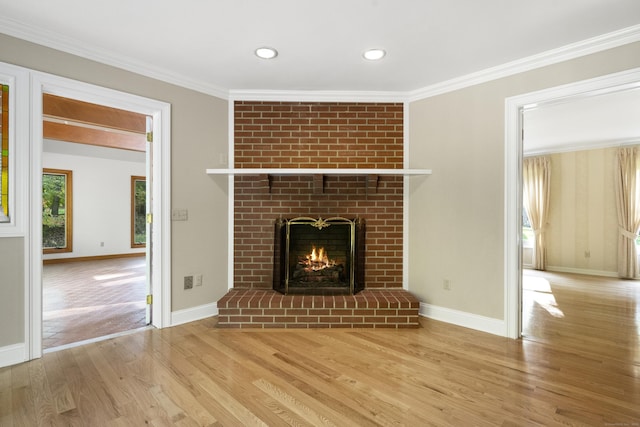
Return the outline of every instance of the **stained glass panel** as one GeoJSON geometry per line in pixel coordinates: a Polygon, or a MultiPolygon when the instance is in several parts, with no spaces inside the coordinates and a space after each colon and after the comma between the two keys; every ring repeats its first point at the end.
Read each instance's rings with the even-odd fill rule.
{"type": "Polygon", "coordinates": [[[1,107],[0,114],[0,188],[0,204],[2,207],[2,214],[0,218],[7,218],[9,213],[8,199],[9,163],[9,85],[0,85],[0,103],[1,107]]]}

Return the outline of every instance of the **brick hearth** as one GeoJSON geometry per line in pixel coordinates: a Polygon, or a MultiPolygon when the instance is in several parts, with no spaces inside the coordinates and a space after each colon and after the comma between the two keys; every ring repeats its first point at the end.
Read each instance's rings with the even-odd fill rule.
{"type": "Polygon", "coordinates": [[[284,295],[272,290],[242,289],[232,289],[218,302],[219,318],[217,327],[228,328],[411,328],[419,326],[419,301],[404,289],[387,289],[365,290],[355,295],[323,296],[297,295],[284,295]]]}

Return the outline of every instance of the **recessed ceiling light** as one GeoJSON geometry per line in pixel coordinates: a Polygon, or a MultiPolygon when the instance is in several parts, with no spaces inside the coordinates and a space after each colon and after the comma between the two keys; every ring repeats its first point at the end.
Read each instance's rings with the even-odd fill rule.
{"type": "Polygon", "coordinates": [[[275,58],[278,54],[277,50],[273,48],[269,47],[261,47],[257,49],[256,49],[255,53],[259,58],[266,59],[270,59],[275,58]]]}
{"type": "Polygon", "coordinates": [[[381,49],[369,49],[363,53],[363,57],[368,60],[372,60],[373,61],[382,59],[386,54],[385,50],[381,49]]]}

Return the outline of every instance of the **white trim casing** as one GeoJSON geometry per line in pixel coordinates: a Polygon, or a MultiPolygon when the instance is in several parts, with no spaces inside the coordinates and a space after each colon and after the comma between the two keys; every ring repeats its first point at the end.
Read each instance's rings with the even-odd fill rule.
{"type": "MultiPolygon", "coordinates": [[[[402,286],[404,290],[409,290],[409,207],[410,185],[410,177],[404,174],[403,181],[403,258],[402,281],[402,286]]],[[[403,169],[408,170],[409,168],[410,151],[409,141],[410,129],[409,120],[410,115],[409,103],[405,102],[403,105],[403,169]]]]}
{"type": "MultiPolygon", "coordinates": [[[[235,179],[233,174],[228,176],[228,278],[227,289],[234,289],[234,254],[235,218],[234,214],[235,210],[235,179]]],[[[228,152],[227,159],[229,168],[233,168],[235,164],[234,126],[235,122],[234,111],[235,113],[235,99],[230,99],[228,103],[228,152]]]]}
{"type": "Polygon", "coordinates": [[[521,327],[520,323],[521,289],[521,262],[522,254],[521,249],[522,243],[521,218],[516,215],[521,212],[522,198],[522,145],[521,141],[522,117],[520,108],[513,109],[506,106],[505,111],[506,116],[505,123],[505,194],[505,238],[504,245],[505,249],[504,272],[504,315],[505,319],[503,335],[515,339],[520,337],[521,327]],[[509,141],[514,135],[516,139],[513,141],[509,141]]]}
{"type": "Polygon", "coordinates": [[[504,273],[505,335],[511,338],[519,338],[521,334],[521,318],[520,314],[521,294],[521,278],[522,274],[520,262],[521,246],[521,230],[520,226],[522,205],[521,201],[522,175],[521,171],[522,157],[522,110],[538,107],[542,104],[552,103],[610,92],[640,87],[640,67],[621,72],[508,98],[505,101],[505,246],[504,273]]]}
{"type": "Polygon", "coordinates": [[[25,258],[25,264],[30,268],[29,286],[29,298],[26,303],[30,304],[26,321],[30,326],[29,333],[25,337],[28,347],[28,360],[42,357],[42,297],[43,293],[42,284],[42,214],[41,210],[42,198],[42,154],[43,150],[42,87],[37,76],[32,75],[31,92],[31,107],[30,118],[31,130],[30,181],[30,188],[29,193],[31,199],[30,206],[31,222],[30,226],[29,239],[25,244],[28,248],[28,254],[25,258]]]}
{"type": "MultiPolygon", "coordinates": [[[[171,307],[172,303],[171,272],[172,249],[171,242],[172,223],[171,218],[171,107],[167,102],[152,101],[146,106],[156,109],[153,115],[153,133],[154,137],[153,164],[153,185],[155,189],[153,203],[153,216],[152,231],[154,238],[152,258],[159,258],[159,262],[152,261],[152,287],[153,295],[161,295],[160,304],[152,303],[152,325],[159,328],[170,326],[171,307]]],[[[150,100],[144,100],[146,104],[150,100]]]]}

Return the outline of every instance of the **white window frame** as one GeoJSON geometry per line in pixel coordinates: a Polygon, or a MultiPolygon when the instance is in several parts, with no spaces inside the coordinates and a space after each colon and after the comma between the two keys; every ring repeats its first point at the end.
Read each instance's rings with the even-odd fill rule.
{"type": "Polygon", "coordinates": [[[21,237],[25,236],[28,219],[28,211],[27,202],[29,175],[28,150],[29,144],[29,72],[23,68],[0,62],[0,84],[9,85],[9,147],[8,204],[9,222],[0,222],[0,237],[21,237]]]}

